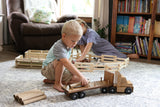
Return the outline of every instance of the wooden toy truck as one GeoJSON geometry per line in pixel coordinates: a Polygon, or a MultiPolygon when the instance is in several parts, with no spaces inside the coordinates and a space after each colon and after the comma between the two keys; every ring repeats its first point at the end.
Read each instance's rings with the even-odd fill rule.
{"type": "Polygon", "coordinates": [[[71,98],[73,100],[77,99],[78,98],[84,98],[85,96],[84,90],[85,92],[85,90],[89,90],[93,89],[100,88],[102,93],[108,93],[106,92],[113,93],[119,92],[129,94],[133,92],[133,84],[129,81],[127,81],[125,77],[121,75],[117,70],[115,73],[116,74],[106,71],[104,73],[104,80],[102,80],[102,77],[100,81],[97,81],[89,82],[88,85],[83,87],[79,84],[71,84],[63,87],[64,91],[65,89],[65,94],[71,98]],[[114,80],[115,78],[115,82],[114,84],[114,80]]]}

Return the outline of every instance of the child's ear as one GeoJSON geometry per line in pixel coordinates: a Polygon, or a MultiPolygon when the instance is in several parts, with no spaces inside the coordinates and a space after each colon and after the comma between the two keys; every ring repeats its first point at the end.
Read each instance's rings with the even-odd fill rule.
{"type": "Polygon", "coordinates": [[[66,34],[64,33],[62,33],[62,38],[65,38],[66,34]]]}
{"type": "Polygon", "coordinates": [[[84,24],[83,23],[79,24],[83,27],[84,27],[84,24]]]}

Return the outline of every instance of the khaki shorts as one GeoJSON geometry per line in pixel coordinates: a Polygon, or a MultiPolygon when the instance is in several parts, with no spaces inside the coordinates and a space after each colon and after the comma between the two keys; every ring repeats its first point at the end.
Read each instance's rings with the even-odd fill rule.
{"type": "MultiPolygon", "coordinates": [[[[50,63],[46,66],[43,68],[42,67],[41,73],[43,76],[50,80],[55,80],[55,71],[53,67],[52,62],[50,63]]],[[[72,78],[72,74],[69,72],[71,71],[69,71],[66,69],[65,69],[62,76],[62,81],[65,81],[67,84],[72,78]]]]}

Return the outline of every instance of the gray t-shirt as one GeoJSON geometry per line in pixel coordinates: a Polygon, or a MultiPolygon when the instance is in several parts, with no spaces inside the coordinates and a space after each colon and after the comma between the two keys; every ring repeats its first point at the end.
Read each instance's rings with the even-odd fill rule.
{"type": "Polygon", "coordinates": [[[45,60],[43,62],[42,68],[45,66],[49,65],[48,64],[56,59],[57,60],[64,58],[70,59],[69,58],[71,54],[71,49],[66,47],[62,41],[61,39],[59,40],[53,44],[53,45],[48,52],[48,53],[45,60]]]}
{"type": "Polygon", "coordinates": [[[93,43],[91,50],[93,51],[93,53],[99,56],[104,55],[112,55],[116,56],[120,58],[126,58],[128,57],[124,54],[120,52],[108,41],[100,37],[97,33],[97,31],[96,33],[93,29],[89,29],[88,27],[87,31],[82,37],[78,43],[78,45],[86,45],[88,43],[93,43]]]}

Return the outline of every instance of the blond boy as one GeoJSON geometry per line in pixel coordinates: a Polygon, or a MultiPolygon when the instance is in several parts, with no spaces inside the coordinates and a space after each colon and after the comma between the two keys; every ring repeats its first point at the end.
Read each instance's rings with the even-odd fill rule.
{"type": "Polygon", "coordinates": [[[71,21],[66,22],[63,27],[62,29],[61,36],[62,36],[60,40],[59,40],[55,43],[53,45],[50,49],[46,58],[44,62],[43,63],[41,72],[43,76],[44,76],[48,79],[45,79],[49,81],[54,81],[54,83],[53,88],[61,92],[65,91],[62,88],[62,81],[66,83],[69,83],[82,82],[82,85],[87,85],[88,83],[87,79],[83,76],[79,70],[68,60],[70,56],[71,52],[71,48],[75,47],[77,43],[80,39],[83,33],[83,32],[82,28],[78,22],[74,20],[69,20],[71,21]],[[66,68],[67,70],[64,69],[66,68]]]}

